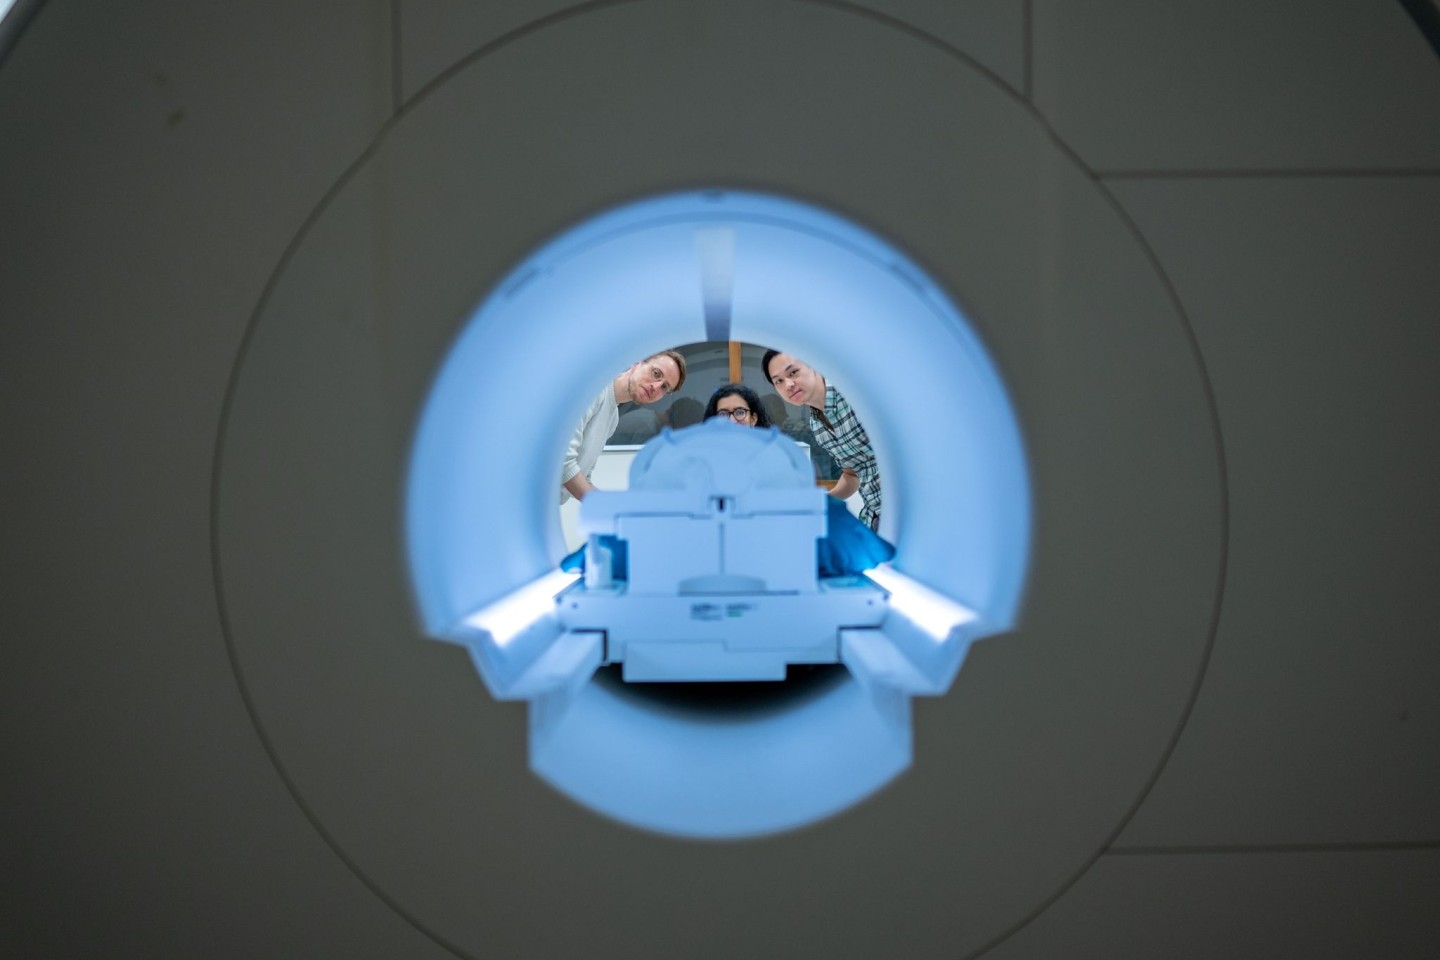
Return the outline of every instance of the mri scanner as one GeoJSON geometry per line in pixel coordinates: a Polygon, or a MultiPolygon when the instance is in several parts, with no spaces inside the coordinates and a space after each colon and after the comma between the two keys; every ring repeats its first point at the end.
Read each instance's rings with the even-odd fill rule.
{"type": "Polygon", "coordinates": [[[947,691],[973,640],[1011,628],[1022,593],[1029,545],[1029,487],[1019,427],[985,349],[958,310],[902,252],[835,214],[785,198],[709,189],[636,201],[576,225],[515,266],[481,305],[446,357],[420,419],[406,489],[408,554],[420,612],[430,634],[464,645],[493,696],[529,701],[531,769],[567,794],[624,822],[687,836],[736,837],[795,827],[853,804],[897,775],[911,761],[910,696],[947,691]],[[553,495],[562,443],[590,397],[630,358],[703,337],[778,343],[820,365],[856,404],[882,464],[887,500],[882,520],[899,553],[874,579],[816,578],[816,540],[826,534],[823,495],[799,446],[777,433],[712,426],[665,434],[645,446],[632,464],[630,490],[589,496],[579,509],[583,534],[619,536],[630,547],[626,585],[577,584],[554,568],[562,552],[553,495]],[[744,717],[676,716],[587,680],[601,663],[622,663],[625,682],[783,680],[787,665],[845,662],[850,680],[779,710],[744,717]],[[494,415],[531,383],[538,364],[555,385],[505,417],[494,415]]]}
{"type": "Polygon", "coordinates": [[[0,81],[4,488],[5,946],[17,956],[674,957],[1430,956],[1440,933],[1440,673],[1435,409],[1440,226],[1440,72],[1422,3],[1057,4],[1036,0],[807,2],[178,5],[20,2],[7,23],[0,81]],[[783,682],[623,683],[606,667],[562,698],[496,699],[467,644],[436,640],[552,570],[561,553],[546,477],[583,402],[637,354],[721,332],[809,356],[863,411],[885,473],[896,571],[978,618],[942,691],[912,698],[840,666],[783,682]],[[586,274],[585,321],[558,325],[570,273],[586,274]],[[748,802],[700,786],[747,763],[748,802]],[[629,254],[651,244],[672,266],[637,281],[629,254]],[[849,311],[902,318],[879,335],[839,318],[849,311]],[[848,266],[789,282],[837,250],[848,266]],[[782,789],[832,779],[828,796],[782,789]]]}

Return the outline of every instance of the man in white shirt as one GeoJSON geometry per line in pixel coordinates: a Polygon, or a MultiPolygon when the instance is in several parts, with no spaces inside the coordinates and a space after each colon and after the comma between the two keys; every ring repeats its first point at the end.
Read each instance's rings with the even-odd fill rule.
{"type": "Polygon", "coordinates": [[[617,428],[619,418],[618,405],[630,401],[643,405],[653,403],[679,389],[685,380],[686,367],[684,358],[677,351],[667,350],[640,361],[618,375],[590,404],[568,444],[562,468],[561,504],[571,497],[582,499],[593,487],[590,476],[606,443],[617,428]]]}

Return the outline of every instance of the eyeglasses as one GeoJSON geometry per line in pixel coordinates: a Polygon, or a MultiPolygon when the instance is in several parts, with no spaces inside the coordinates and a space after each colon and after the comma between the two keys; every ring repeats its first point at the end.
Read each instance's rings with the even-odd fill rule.
{"type": "Polygon", "coordinates": [[[657,366],[652,365],[650,369],[651,379],[659,385],[659,391],[662,396],[672,392],[672,386],[665,378],[663,371],[657,366]]]}
{"type": "Polygon", "coordinates": [[[727,415],[733,420],[737,422],[747,421],[750,416],[751,412],[747,407],[740,406],[726,410],[717,410],[717,415],[727,415]]]}

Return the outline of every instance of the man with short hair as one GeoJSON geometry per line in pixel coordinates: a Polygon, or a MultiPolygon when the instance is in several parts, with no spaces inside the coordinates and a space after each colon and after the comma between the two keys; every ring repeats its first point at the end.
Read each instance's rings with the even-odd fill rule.
{"type": "Polygon", "coordinates": [[[593,489],[590,476],[606,443],[617,428],[619,420],[618,404],[630,401],[643,405],[653,403],[678,390],[685,380],[686,367],[684,358],[677,351],[667,350],[637,362],[619,374],[590,404],[569,441],[562,467],[561,504],[571,497],[580,500],[593,489]]]}
{"type": "Polygon", "coordinates": [[[844,501],[858,490],[864,502],[859,519],[874,531],[878,531],[881,508],[881,487],[877,460],[865,430],[846,399],[816,371],[792,356],[772,349],[762,357],[762,372],[786,403],[808,407],[810,428],[820,446],[842,467],[842,475],[830,490],[832,496],[844,501]]]}

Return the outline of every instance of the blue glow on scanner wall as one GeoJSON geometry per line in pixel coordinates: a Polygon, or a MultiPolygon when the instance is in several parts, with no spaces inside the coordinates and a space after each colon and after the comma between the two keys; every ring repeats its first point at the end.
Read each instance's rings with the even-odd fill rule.
{"type": "Polygon", "coordinates": [[[1023,591],[1030,538],[1029,483],[1019,428],[1000,377],[976,335],[948,299],[901,253],[863,228],[811,205],[759,194],[711,191],[645,199],[594,217],[541,248],[498,285],[459,334],[428,399],[413,446],[406,506],[409,557],[418,609],[429,634],[467,647],[487,688],[497,698],[530,700],[530,767],[553,786],[596,811],[641,828],[690,837],[733,838],[791,829],[843,810],[882,786],[911,763],[910,696],[944,693],[974,639],[1013,627],[1023,591]],[[881,532],[897,546],[895,561],[870,577],[889,596],[878,626],[840,632],[836,649],[848,671],[844,681],[788,700],[778,709],[723,714],[669,709],[590,679],[605,650],[600,633],[566,628],[554,602],[576,579],[555,569],[563,551],[558,522],[559,467],[565,441],[591,398],[634,359],[677,344],[725,338],[773,346],[806,359],[842,391],[859,412],[879,456],[887,499],[881,532]]]}

